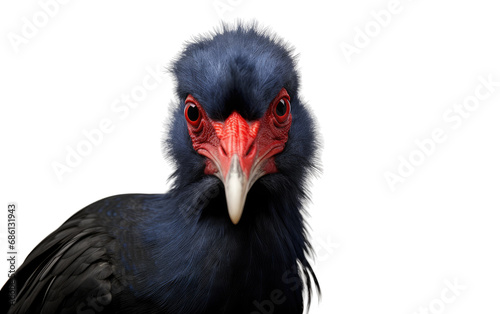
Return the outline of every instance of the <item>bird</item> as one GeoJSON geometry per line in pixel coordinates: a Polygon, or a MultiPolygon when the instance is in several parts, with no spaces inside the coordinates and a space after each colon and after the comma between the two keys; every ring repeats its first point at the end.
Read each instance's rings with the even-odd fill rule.
{"type": "Polygon", "coordinates": [[[36,246],[16,272],[5,284],[0,292],[1,313],[173,313],[302,313],[309,308],[315,290],[321,296],[319,283],[312,266],[314,255],[306,220],[311,180],[319,170],[317,126],[311,109],[300,97],[298,62],[294,47],[268,29],[255,24],[240,23],[236,25],[224,24],[185,43],[181,51],[168,68],[175,82],[174,94],[163,143],[168,162],[172,163],[171,186],[167,192],[156,194],[122,194],[101,199],[77,212],[36,246]]]}

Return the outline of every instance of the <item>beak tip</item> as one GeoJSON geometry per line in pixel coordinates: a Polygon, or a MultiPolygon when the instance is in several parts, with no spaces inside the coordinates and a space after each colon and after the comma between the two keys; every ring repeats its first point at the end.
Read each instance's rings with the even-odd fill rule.
{"type": "Polygon", "coordinates": [[[241,217],[240,215],[239,217],[237,216],[230,215],[231,222],[235,225],[237,225],[241,217]]]}
{"type": "Polygon", "coordinates": [[[243,211],[245,200],[245,196],[247,196],[243,194],[239,191],[234,196],[234,191],[226,191],[226,198],[228,209],[228,213],[231,220],[234,225],[238,224],[241,218],[243,211]]]}

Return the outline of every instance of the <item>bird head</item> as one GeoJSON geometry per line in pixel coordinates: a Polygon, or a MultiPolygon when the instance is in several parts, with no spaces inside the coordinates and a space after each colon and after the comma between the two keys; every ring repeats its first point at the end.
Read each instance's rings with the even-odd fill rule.
{"type": "Polygon", "coordinates": [[[315,136],[311,116],[299,98],[298,91],[299,84],[295,61],[291,50],[284,42],[269,34],[258,30],[256,26],[245,27],[241,25],[234,28],[225,26],[214,34],[200,38],[187,46],[171,67],[176,79],[178,101],[175,105],[173,121],[170,125],[168,147],[177,167],[175,174],[178,186],[185,186],[209,176],[217,178],[223,186],[229,219],[236,225],[242,217],[248,193],[256,185],[261,185],[272,194],[290,199],[299,198],[304,195],[304,180],[308,170],[314,168],[315,136]]]}

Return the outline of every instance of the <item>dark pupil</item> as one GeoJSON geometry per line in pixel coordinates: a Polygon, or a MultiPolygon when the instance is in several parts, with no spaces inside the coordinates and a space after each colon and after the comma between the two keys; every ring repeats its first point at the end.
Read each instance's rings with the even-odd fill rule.
{"type": "Polygon", "coordinates": [[[191,121],[195,121],[197,120],[199,116],[199,112],[197,107],[195,105],[191,105],[188,109],[187,113],[188,117],[191,121]]]}
{"type": "Polygon", "coordinates": [[[278,116],[282,116],[285,115],[287,107],[286,109],[286,105],[285,102],[283,99],[277,104],[276,109],[276,113],[278,116]]]}

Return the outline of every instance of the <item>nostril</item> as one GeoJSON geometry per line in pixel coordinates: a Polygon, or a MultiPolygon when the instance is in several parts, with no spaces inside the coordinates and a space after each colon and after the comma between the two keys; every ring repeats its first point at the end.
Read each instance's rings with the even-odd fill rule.
{"type": "Polygon", "coordinates": [[[248,149],[245,154],[245,158],[246,157],[250,155],[254,154],[254,153],[256,149],[256,145],[255,147],[254,141],[252,141],[248,149]]]}
{"type": "Polygon", "coordinates": [[[221,146],[220,144],[219,149],[221,156],[223,156],[227,157],[228,155],[223,143],[221,143],[221,146]]]}

